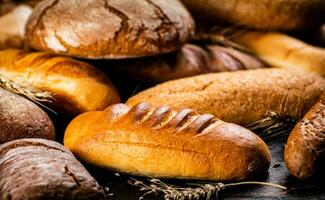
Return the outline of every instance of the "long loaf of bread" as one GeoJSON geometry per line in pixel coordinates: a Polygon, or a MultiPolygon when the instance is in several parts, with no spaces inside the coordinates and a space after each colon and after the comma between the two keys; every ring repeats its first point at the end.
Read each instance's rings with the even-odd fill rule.
{"type": "Polygon", "coordinates": [[[312,107],[319,97],[319,96],[325,88],[325,81],[322,77],[302,71],[292,71],[281,69],[271,68],[273,69],[261,69],[244,71],[216,73],[191,77],[167,82],[141,92],[128,100],[126,104],[133,105],[145,101],[155,105],[168,105],[178,109],[186,107],[190,108],[202,114],[206,113],[210,113],[222,120],[245,126],[267,117],[270,112],[289,117],[294,119],[298,119],[312,107]]]}
{"type": "Polygon", "coordinates": [[[34,53],[29,53],[19,50],[5,50],[0,52],[0,74],[22,85],[29,85],[35,88],[52,93],[54,97],[53,107],[59,111],[70,114],[78,114],[86,111],[95,110],[102,110],[111,104],[119,102],[119,95],[109,79],[102,73],[89,64],[65,57],[52,55],[52,54],[38,52],[34,53]]]}
{"type": "Polygon", "coordinates": [[[303,42],[297,39],[282,33],[272,32],[262,32],[252,31],[240,34],[236,34],[232,39],[236,42],[243,46],[267,63],[271,66],[282,68],[298,68],[303,69],[310,72],[314,72],[319,74],[325,78],[325,49],[310,45],[303,42]]]}
{"type": "Polygon", "coordinates": [[[183,109],[178,112],[166,106],[155,107],[145,103],[141,103],[132,107],[122,104],[113,105],[102,112],[98,111],[85,113],[74,119],[69,125],[64,136],[64,145],[70,149],[77,157],[91,164],[138,175],[149,175],[157,177],[230,181],[249,179],[260,175],[266,172],[270,163],[270,153],[265,143],[256,135],[250,131],[237,125],[224,122],[209,114],[198,115],[189,109],[183,109]]]}

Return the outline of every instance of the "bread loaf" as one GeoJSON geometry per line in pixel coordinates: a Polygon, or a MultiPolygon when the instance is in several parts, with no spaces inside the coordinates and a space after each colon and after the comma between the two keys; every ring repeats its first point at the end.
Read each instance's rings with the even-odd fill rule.
{"type": "Polygon", "coordinates": [[[232,71],[248,69],[264,68],[266,65],[256,58],[248,54],[243,53],[234,49],[213,45],[200,46],[191,44],[185,44],[180,51],[166,55],[146,58],[125,60],[120,60],[112,62],[111,63],[115,69],[129,75],[131,77],[143,82],[162,82],[175,79],[213,72],[232,71]]]}
{"type": "Polygon", "coordinates": [[[258,136],[246,129],[234,124],[226,123],[210,115],[198,115],[189,109],[184,109],[178,112],[166,106],[154,107],[144,103],[131,107],[121,104],[114,105],[101,112],[89,112],[76,117],[69,125],[64,136],[64,145],[72,151],[77,157],[91,164],[138,175],[149,175],[155,177],[191,179],[226,181],[244,180],[259,176],[267,171],[270,163],[270,154],[266,145],[258,136]]]}
{"type": "Polygon", "coordinates": [[[313,177],[318,174],[322,172],[322,165],[324,165],[325,151],[325,93],[322,98],[313,106],[303,118],[295,127],[289,136],[287,144],[285,150],[285,161],[288,168],[291,174],[296,177],[302,179],[308,179],[313,177]]]}
{"type": "Polygon", "coordinates": [[[102,110],[111,104],[119,102],[119,96],[116,90],[107,77],[102,73],[89,64],[65,57],[56,56],[51,54],[38,52],[34,53],[30,53],[19,50],[5,50],[0,52],[0,74],[18,83],[26,84],[38,89],[49,92],[53,94],[54,100],[49,106],[53,106],[55,110],[68,114],[78,114],[86,111],[95,110],[102,110]]]}
{"type": "Polygon", "coordinates": [[[325,20],[324,16],[325,10],[325,2],[322,0],[250,0],[181,0],[184,4],[192,13],[195,17],[205,20],[203,21],[220,22],[229,22],[238,25],[242,25],[258,29],[277,30],[301,30],[316,26],[325,20]]]}
{"type": "Polygon", "coordinates": [[[42,138],[54,140],[55,138],[55,130],[53,125],[47,114],[40,108],[35,104],[28,100],[22,97],[15,94],[9,92],[0,88],[0,144],[10,141],[23,138],[42,138]]]}
{"type": "Polygon", "coordinates": [[[26,31],[26,39],[27,43],[31,48],[48,51],[85,58],[116,58],[135,57],[153,55],[170,52],[180,48],[191,36],[194,32],[194,23],[189,13],[178,0],[68,0],[45,0],[37,5],[28,23],[26,31]]]}
{"type": "Polygon", "coordinates": [[[20,5],[15,8],[9,12],[2,16],[0,16],[0,49],[15,48],[19,48],[23,47],[23,39],[25,32],[25,26],[29,17],[30,16],[32,12],[32,8],[26,5],[20,5]]]}
{"type": "Polygon", "coordinates": [[[298,68],[303,69],[310,72],[315,72],[325,77],[325,49],[309,45],[299,40],[281,33],[271,32],[270,33],[264,32],[248,32],[241,34],[236,34],[236,36],[232,38],[234,41],[247,48],[257,56],[266,62],[270,65],[275,67],[286,68],[298,68]]]}
{"type": "Polygon", "coordinates": [[[80,200],[91,200],[105,199],[104,193],[102,189],[95,180],[67,149],[60,144],[52,141],[40,139],[25,139],[21,140],[17,140],[4,144],[0,146],[0,199],[5,200],[13,199],[26,200],[46,200],[44,199],[59,200],[71,199],[80,200]]]}
{"type": "Polygon", "coordinates": [[[157,106],[164,104],[169,105],[177,109],[188,107],[202,114],[209,113],[214,115],[222,120],[245,126],[268,117],[269,112],[295,119],[299,119],[302,114],[306,113],[317,100],[322,91],[325,89],[325,80],[321,77],[301,71],[293,71],[271,68],[273,69],[261,69],[231,72],[214,73],[205,75],[201,75],[167,82],[141,92],[128,100],[126,104],[133,105],[145,101],[157,106]]]}

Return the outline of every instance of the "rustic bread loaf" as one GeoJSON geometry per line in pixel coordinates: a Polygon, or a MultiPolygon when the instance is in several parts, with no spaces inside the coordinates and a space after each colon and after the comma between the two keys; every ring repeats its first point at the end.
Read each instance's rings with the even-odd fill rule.
{"type": "Polygon", "coordinates": [[[32,12],[32,8],[26,5],[20,5],[13,9],[9,12],[4,15],[0,16],[0,49],[15,48],[19,48],[23,47],[23,39],[25,32],[25,26],[28,20],[28,19],[32,12]]]}
{"type": "Polygon", "coordinates": [[[185,44],[181,50],[170,54],[161,56],[137,59],[121,60],[115,61],[110,63],[116,70],[125,73],[131,77],[143,82],[162,82],[175,79],[214,72],[232,71],[248,69],[264,68],[266,65],[256,58],[248,54],[243,53],[234,49],[224,47],[217,45],[209,45],[201,46],[190,44],[185,44]]]}
{"type": "Polygon", "coordinates": [[[53,125],[50,119],[46,113],[34,103],[26,99],[25,98],[9,92],[1,88],[0,89],[0,144],[10,141],[23,138],[42,138],[54,140],[55,138],[55,130],[53,125]]]}
{"type": "Polygon", "coordinates": [[[245,126],[267,117],[270,112],[289,117],[294,119],[298,119],[314,105],[322,91],[325,89],[325,81],[322,77],[302,71],[293,71],[271,68],[273,69],[261,69],[242,71],[215,73],[176,80],[167,82],[141,92],[128,100],[126,104],[133,105],[145,101],[155,105],[169,105],[177,109],[188,107],[200,113],[209,113],[214,115],[222,120],[245,126]]]}
{"type": "Polygon", "coordinates": [[[49,106],[54,106],[55,110],[69,114],[78,114],[86,111],[95,110],[102,110],[111,104],[119,102],[119,94],[106,76],[89,64],[65,57],[56,56],[51,54],[38,52],[34,53],[30,53],[19,50],[5,50],[0,52],[0,74],[18,83],[26,84],[38,89],[52,93],[54,97],[54,101],[49,106]]]}
{"type": "Polygon", "coordinates": [[[291,174],[296,177],[302,179],[308,179],[313,177],[321,172],[322,170],[321,166],[325,164],[324,160],[325,156],[325,93],[320,100],[313,106],[303,118],[295,127],[289,136],[287,144],[285,150],[285,161],[288,168],[291,174]]]}
{"type": "Polygon", "coordinates": [[[270,163],[270,153],[265,143],[256,135],[250,131],[237,125],[224,122],[209,114],[198,115],[189,109],[184,109],[178,112],[166,106],[154,107],[144,103],[131,107],[121,104],[114,105],[101,112],[89,112],[76,117],[69,125],[64,136],[64,145],[72,151],[77,157],[91,164],[138,175],[149,175],[155,177],[228,181],[242,180],[256,177],[266,172],[270,163]]]}
{"type": "Polygon", "coordinates": [[[281,33],[271,32],[261,32],[253,31],[251,32],[246,32],[242,34],[237,34],[232,39],[241,45],[247,48],[257,56],[270,65],[275,67],[286,68],[298,68],[303,69],[310,72],[314,72],[319,74],[325,77],[325,49],[313,46],[305,43],[299,40],[289,36],[281,33]]]}
{"type": "Polygon", "coordinates": [[[96,181],[75,158],[70,151],[69,151],[60,144],[53,141],[38,139],[23,139],[13,141],[0,146],[0,199],[39,200],[49,199],[54,200],[63,200],[68,199],[83,200],[90,199],[94,200],[101,199],[106,199],[103,191],[96,181]]]}
{"type": "Polygon", "coordinates": [[[45,0],[37,5],[28,23],[26,31],[26,40],[28,45],[33,48],[39,50],[44,50],[74,56],[85,58],[116,58],[135,57],[153,55],[170,52],[180,48],[191,36],[194,32],[194,23],[189,13],[178,0],[70,0],[45,0]]]}
{"type": "Polygon", "coordinates": [[[242,25],[258,29],[277,30],[301,30],[316,26],[325,20],[324,16],[325,10],[325,2],[322,0],[250,0],[181,0],[184,4],[192,13],[195,17],[214,22],[229,22],[238,25],[242,25]]]}

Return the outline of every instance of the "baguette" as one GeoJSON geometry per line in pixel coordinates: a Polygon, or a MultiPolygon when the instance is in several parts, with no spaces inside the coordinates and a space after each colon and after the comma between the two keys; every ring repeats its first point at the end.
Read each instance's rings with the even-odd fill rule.
{"type": "Polygon", "coordinates": [[[232,71],[248,69],[254,69],[267,67],[264,63],[258,59],[252,56],[233,49],[215,45],[200,46],[191,44],[185,44],[180,51],[163,56],[138,59],[116,61],[111,63],[116,70],[124,73],[142,82],[164,82],[170,80],[176,79],[214,72],[232,71]]]}
{"type": "Polygon", "coordinates": [[[321,173],[322,169],[321,167],[324,163],[325,153],[325,93],[319,101],[318,101],[295,127],[289,136],[287,144],[285,150],[285,161],[288,168],[290,172],[293,176],[303,180],[312,178],[321,173]]]}
{"type": "Polygon", "coordinates": [[[24,138],[42,138],[54,140],[55,138],[55,130],[52,122],[46,113],[34,103],[22,97],[15,94],[9,92],[0,88],[0,144],[14,140],[24,138]]]}
{"type": "Polygon", "coordinates": [[[25,26],[28,20],[28,19],[32,12],[32,8],[26,5],[21,5],[14,8],[14,9],[2,16],[0,16],[0,49],[15,48],[22,48],[23,46],[23,39],[25,32],[25,26]]]}
{"type": "Polygon", "coordinates": [[[201,75],[167,82],[141,92],[130,98],[127,102],[128,105],[134,105],[140,102],[146,101],[154,105],[168,105],[178,109],[186,107],[190,108],[200,113],[210,113],[224,121],[246,126],[269,117],[270,112],[287,118],[298,119],[312,107],[325,87],[325,80],[319,76],[301,71],[292,71],[281,69],[271,68],[273,69],[260,69],[243,71],[215,73],[205,75],[201,75]]]}
{"type": "Polygon", "coordinates": [[[0,74],[14,81],[23,85],[26,84],[43,91],[47,91],[53,94],[54,100],[49,106],[63,113],[73,115],[92,110],[102,110],[111,104],[119,102],[119,95],[115,88],[107,77],[102,73],[89,64],[65,57],[56,56],[51,54],[38,52],[34,53],[30,53],[19,50],[5,50],[0,52],[0,74]]]}
{"type": "Polygon", "coordinates": [[[246,129],[234,124],[226,123],[210,115],[198,115],[188,109],[183,109],[179,113],[166,106],[154,107],[144,103],[131,107],[121,104],[114,105],[101,112],[90,112],[80,115],[71,122],[67,128],[64,137],[64,145],[72,151],[77,157],[89,163],[107,168],[138,175],[149,175],[155,177],[208,180],[225,181],[232,181],[250,179],[258,176],[266,172],[270,163],[270,153],[266,145],[258,136],[246,129]]]}
{"type": "Polygon", "coordinates": [[[47,199],[56,200],[74,199],[75,200],[101,200],[105,199],[104,192],[97,182],[75,158],[70,151],[69,151],[60,144],[53,141],[38,139],[23,139],[13,141],[0,146],[0,199],[5,200],[43,200],[47,199]]]}
{"type": "Polygon", "coordinates": [[[196,17],[205,21],[216,22],[228,22],[233,24],[246,26],[258,29],[277,30],[289,31],[290,30],[304,30],[310,28],[316,27],[324,21],[325,3],[323,0],[181,0],[184,4],[192,13],[196,17]]]}
{"type": "Polygon", "coordinates": [[[286,68],[298,68],[303,69],[310,72],[314,72],[319,74],[325,78],[325,49],[310,45],[303,42],[299,40],[289,36],[281,33],[271,32],[261,32],[253,31],[251,32],[246,32],[242,34],[238,34],[232,37],[233,40],[246,48],[271,66],[275,67],[286,68]]]}
{"type": "Polygon", "coordinates": [[[37,5],[27,25],[26,34],[26,44],[30,47],[37,50],[42,50],[89,59],[110,58],[140,57],[170,52],[179,49],[194,33],[194,21],[182,4],[177,0],[83,0],[45,0],[37,5]]]}

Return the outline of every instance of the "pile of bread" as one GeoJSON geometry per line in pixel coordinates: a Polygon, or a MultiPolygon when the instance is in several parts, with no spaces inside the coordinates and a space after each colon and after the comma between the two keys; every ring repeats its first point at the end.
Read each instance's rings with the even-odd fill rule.
{"type": "Polygon", "coordinates": [[[280,119],[279,126],[285,126],[286,122],[297,122],[288,139],[284,154],[286,165],[293,176],[303,180],[310,179],[318,175],[325,157],[325,57],[325,49],[307,43],[279,31],[285,31],[293,35],[315,35],[311,41],[317,46],[325,43],[325,30],[320,28],[324,20],[325,2],[321,0],[295,1],[181,0],[27,0],[23,1],[0,1],[0,199],[106,199],[102,188],[79,161],[119,172],[163,178],[189,179],[209,181],[231,181],[254,180],[266,174],[270,165],[271,155],[265,142],[248,128],[253,124],[258,124],[267,130],[274,124],[265,121],[275,116],[280,119]],[[116,73],[142,83],[158,84],[127,98],[127,102],[121,103],[120,92],[109,78],[112,74],[98,70],[95,60],[116,73]],[[63,143],[59,138],[64,134],[57,132],[53,120],[57,117],[67,119],[74,117],[65,130],[63,143]],[[54,110],[58,115],[48,115],[54,110]]]}

